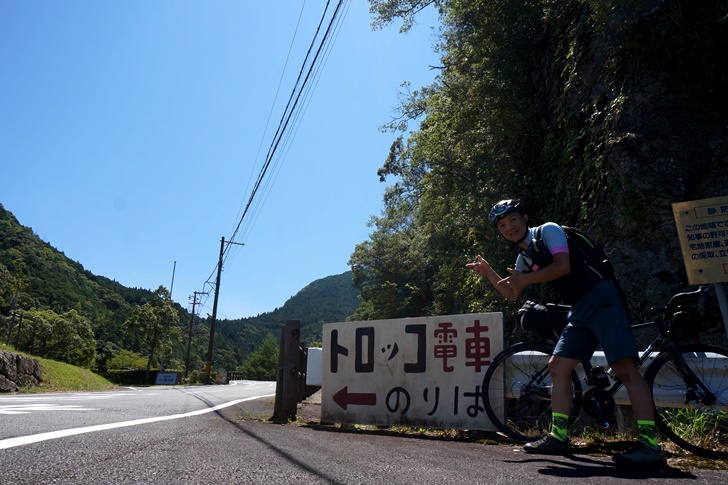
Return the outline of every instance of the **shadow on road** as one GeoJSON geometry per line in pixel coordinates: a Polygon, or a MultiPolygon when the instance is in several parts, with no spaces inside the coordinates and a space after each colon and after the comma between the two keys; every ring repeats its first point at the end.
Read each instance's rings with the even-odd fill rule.
{"type": "MultiPolygon", "coordinates": [[[[328,483],[338,485],[343,485],[342,483],[299,460],[292,455],[260,436],[247,429],[243,426],[243,422],[230,418],[222,413],[222,410],[215,410],[214,413],[229,424],[233,426],[246,435],[270,449],[282,458],[288,461],[297,467],[328,483]]],[[[198,399],[206,404],[210,407],[215,407],[212,402],[199,394],[192,394],[198,399]]]]}
{"type": "MultiPolygon", "coordinates": [[[[517,463],[532,463],[543,462],[545,466],[537,471],[543,475],[567,478],[591,478],[600,477],[621,478],[635,480],[654,478],[667,479],[698,479],[694,474],[668,466],[650,467],[631,467],[617,466],[611,463],[577,455],[568,455],[562,460],[551,458],[537,458],[526,460],[518,460],[517,463]]],[[[515,463],[515,460],[507,462],[515,463]]]]}

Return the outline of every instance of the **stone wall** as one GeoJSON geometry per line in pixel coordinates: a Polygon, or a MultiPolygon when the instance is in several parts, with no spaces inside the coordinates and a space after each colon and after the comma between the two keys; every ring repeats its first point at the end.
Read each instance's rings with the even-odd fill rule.
{"type": "Polygon", "coordinates": [[[37,359],[7,351],[0,350],[0,392],[12,392],[20,390],[20,388],[37,387],[42,380],[42,373],[40,361],[37,359]]]}

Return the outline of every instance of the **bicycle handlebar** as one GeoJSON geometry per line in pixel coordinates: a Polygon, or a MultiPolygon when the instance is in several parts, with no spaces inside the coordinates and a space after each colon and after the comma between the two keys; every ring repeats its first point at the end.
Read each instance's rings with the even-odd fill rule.
{"type": "Polygon", "coordinates": [[[670,309],[678,306],[695,302],[699,298],[705,295],[709,291],[709,287],[702,285],[697,289],[690,292],[679,293],[672,296],[667,306],[650,308],[650,314],[654,316],[663,314],[670,309]]]}
{"type": "MultiPolygon", "coordinates": [[[[694,302],[699,298],[705,295],[709,290],[709,286],[701,285],[694,291],[679,293],[672,296],[667,306],[650,308],[649,313],[652,317],[663,315],[672,307],[694,302]]],[[[556,312],[565,312],[571,310],[571,305],[558,304],[554,303],[546,303],[545,306],[549,311],[556,312]]],[[[657,321],[651,321],[632,325],[632,328],[644,328],[657,325],[657,321]]]]}
{"type": "Polygon", "coordinates": [[[690,299],[696,299],[702,296],[710,290],[707,286],[701,285],[699,288],[691,292],[686,292],[677,294],[672,297],[670,301],[671,302],[675,300],[690,299]]]}
{"type": "Polygon", "coordinates": [[[568,311],[571,309],[571,305],[558,304],[554,303],[546,303],[545,305],[548,310],[551,311],[557,311],[555,312],[564,311],[568,311]]]}

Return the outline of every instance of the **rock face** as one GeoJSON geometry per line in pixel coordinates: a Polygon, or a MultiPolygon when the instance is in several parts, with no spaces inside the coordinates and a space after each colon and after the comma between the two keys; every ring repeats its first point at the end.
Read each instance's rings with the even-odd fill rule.
{"type": "Polygon", "coordinates": [[[42,380],[42,373],[40,361],[37,359],[14,353],[7,351],[0,350],[0,392],[14,392],[27,387],[37,387],[42,380]]]}
{"type": "MultiPolygon", "coordinates": [[[[618,7],[601,8],[597,2],[555,2],[564,7],[544,31],[545,53],[537,86],[543,86],[544,120],[551,160],[557,160],[553,174],[536,180],[545,189],[533,203],[532,215],[581,227],[604,246],[616,269],[636,320],[650,319],[649,308],[665,305],[672,294],[691,289],[688,283],[671,204],[728,195],[728,131],[726,90],[713,83],[713,75],[727,66],[723,16],[696,3],[647,0],[637,2],[620,2],[618,7]],[[670,15],[670,7],[679,4],[683,7],[678,21],[670,15]],[[703,30],[714,34],[694,35],[703,30]]],[[[712,309],[711,321],[719,321],[719,315],[712,309]]]]}

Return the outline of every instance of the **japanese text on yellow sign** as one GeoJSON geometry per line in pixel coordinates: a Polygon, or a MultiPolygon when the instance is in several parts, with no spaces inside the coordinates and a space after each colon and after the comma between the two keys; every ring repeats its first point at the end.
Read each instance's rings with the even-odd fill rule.
{"type": "Polygon", "coordinates": [[[719,283],[728,281],[728,196],[708,199],[677,203],[672,204],[684,261],[686,267],[689,284],[719,283]]]}

